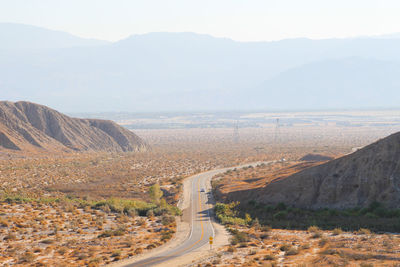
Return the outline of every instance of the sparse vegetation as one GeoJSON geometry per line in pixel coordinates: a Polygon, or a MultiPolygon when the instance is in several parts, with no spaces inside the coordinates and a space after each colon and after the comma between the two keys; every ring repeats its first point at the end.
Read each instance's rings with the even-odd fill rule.
{"type": "Polygon", "coordinates": [[[0,237],[3,236],[2,240],[8,243],[0,246],[0,253],[5,256],[14,257],[19,263],[30,264],[36,263],[39,259],[49,257],[50,250],[59,255],[63,256],[63,260],[52,257],[47,259],[47,261],[57,260],[57,264],[77,264],[82,265],[89,260],[92,267],[109,261],[106,256],[110,251],[114,251],[110,260],[120,260],[130,254],[139,254],[138,246],[144,246],[148,249],[152,249],[162,244],[157,241],[161,238],[164,242],[171,238],[175,230],[174,215],[179,214],[178,210],[163,202],[162,207],[155,204],[136,200],[112,198],[99,201],[69,197],[49,198],[41,198],[37,199],[14,194],[5,196],[0,204],[0,219],[7,223],[8,232],[0,228],[0,237]],[[152,220],[138,216],[128,216],[132,210],[143,212],[163,209],[157,220],[152,220]],[[7,248],[22,241],[25,245],[18,254],[7,248]],[[169,227],[159,235],[153,230],[161,227],[169,227]],[[53,224],[53,229],[49,231],[49,226],[53,224]],[[118,256],[115,251],[120,251],[118,256]],[[17,229],[25,229],[23,232],[17,229]]]}
{"type": "MultiPolygon", "coordinates": [[[[23,261],[39,266],[44,262],[49,265],[54,264],[49,256],[53,254],[59,266],[99,266],[137,254],[160,245],[173,237],[176,226],[172,218],[180,213],[176,206],[182,187],[181,183],[183,179],[195,173],[221,167],[237,165],[241,163],[285,158],[289,161],[299,158],[307,151],[316,150],[320,153],[328,152],[335,155],[348,152],[353,146],[360,146],[379,136],[370,132],[360,140],[359,133],[355,134],[352,129],[337,130],[339,134],[320,137],[321,133],[309,127],[308,137],[299,144],[298,134],[285,134],[282,143],[277,145],[272,142],[273,128],[262,128],[240,129],[243,142],[231,144],[231,129],[186,129],[139,131],[139,135],[153,145],[153,150],[145,153],[77,153],[13,157],[5,153],[0,155],[0,261],[11,260],[10,265],[23,261]],[[150,186],[158,184],[162,197],[153,197],[147,193],[150,186]],[[146,217],[149,211],[153,213],[151,218],[146,217]],[[40,243],[45,240],[55,240],[51,242],[40,243]],[[119,255],[114,255],[114,251],[120,251],[119,255]]],[[[279,258],[279,247],[285,243],[291,244],[299,253],[286,258],[292,261],[304,256],[304,247],[317,248],[319,239],[310,239],[310,234],[300,231],[275,229],[306,229],[311,225],[318,225],[322,230],[340,227],[346,231],[357,231],[361,228],[367,228],[377,233],[378,228],[370,227],[369,222],[397,227],[397,212],[376,205],[371,208],[345,211],[322,210],[315,212],[294,209],[283,205],[273,207],[252,201],[232,204],[228,203],[222,204],[219,220],[232,229],[234,244],[229,246],[230,256],[239,255],[237,262],[262,265],[267,262],[273,266],[279,258]],[[344,225],[338,226],[333,216],[340,216],[344,225]],[[351,227],[352,220],[357,227],[351,227]]],[[[236,190],[244,185],[251,187],[252,181],[261,183],[266,181],[257,180],[276,167],[289,166],[289,162],[282,162],[277,165],[261,164],[257,167],[232,170],[212,181],[217,197],[220,188],[226,188],[225,176],[230,179],[230,189],[236,190]]],[[[397,236],[381,240],[374,236],[363,242],[364,235],[353,235],[362,245],[357,254],[367,250],[367,242],[373,242],[382,246],[384,252],[398,258],[393,252],[399,241],[397,236]]],[[[340,241],[347,249],[352,245],[343,240],[342,235],[336,236],[323,232],[330,242],[322,249],[338,246],[340,241]]],[[[226,264],[225,254],[221,255],[220,263],[226,264]]],[[[306,253],[312,253],[313,249],[309,249],[306,253]]]]}
{"type": "MultiPolygon", "coordinates": [[[[311,226],[316,226],[325,230],[332,230],[334,235],[340,234],[343,230],[348,231],[357,231],[361,228],[376,232],[383,231],[396,232],[400,232],[400,209],[389,209],[380,203],[376,202],[371,203],[367,208],[354,208],[342,210],[330,209],[311,210],[289,207],[282,203],[272,206],[251,200],[245,203],[236,202],[228,203],[218,203],[215,208],[216,217],[222,224],[239,225],[245,226],[257,219],[259,226],[267,225],[274,228],[287,229],[307,229],[311,226]],[[249,218],[255,218],[252,220],[246,220],[249,218]]],[[[219,186],[223,186],[223,177],[218,176],[219,186]]],[[[322,236],[317,232],[313,232],[313,238],[319,238],[322,236]]]]}

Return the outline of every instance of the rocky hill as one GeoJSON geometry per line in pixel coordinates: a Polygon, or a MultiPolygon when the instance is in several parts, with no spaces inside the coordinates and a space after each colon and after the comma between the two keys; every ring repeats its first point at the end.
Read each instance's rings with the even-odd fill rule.
{"type": "Polygon", "coordinates": [[[0,104],[0,150],[24,151],[63,151],[67,152],[74,151],[102,151],[115,152],[142,151],[148,148],[147,144],[140,138],[132,132],[122,127],[111,121],[104,120],[71,118],[45,106],[40,105],[28,102],[8,102],[2,101],[0,104]]]}
{"type": "Polygon", "coordinates": [[[400,133],[396,133],[384,139],[378,141],[354,153],[302,171],[280,180],[278,179],[270,183],[265,187],[253,193],[258,201],[268,204],[276,204],[282,202],[292,206],[317,209],[318,208],[340,208],[363,207],[368,206],[371,202],[376,201],[380,202],[391,208],[400,208],[400,133]]]}

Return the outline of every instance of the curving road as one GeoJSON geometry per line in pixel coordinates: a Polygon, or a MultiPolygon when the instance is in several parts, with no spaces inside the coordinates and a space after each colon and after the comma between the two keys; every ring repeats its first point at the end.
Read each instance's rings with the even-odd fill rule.
{"type": "Polygon", "coordinates": [[[191,177],[190,187],[191,189],[191,201],[189,211],[189,219],[191,222],[191,231],[189,237],[180,245],[168,251],[161,253],[157,256],[144,259],[132,264],[124,265],[128,267],[137,267],[157,265],[183,255],[199,248],[209,243],[209,237],[214,237],[215,233],[211,221],[211,212],[212,206],[209,200],[211,192],[207,192],[206,184],[212,176],[225,170],[216,170],[199,174],[191,177]],[[200,191],[205,188],[205,193],[200,191]]]}
{"type": "MultiPolygon", "coordinates": [[[[191,230],[189,236],[184,242],[169,250],[164,252],[160,252],[157,256],[146,258],[130,264],[124,265],[126,267],[139,267],[160,265],[168,261],[186,254],[205,246],[209,246],[209,236],[214,238],[215,234],[211,219],[212,205],[211,201],[212,197],[211,192],[206,189],[210,187],[210,181],[213,176],[233,168],[232,166],[231,168],[227,168],[210,171],[192,176],[190,178],[190,204],[188,212],[189,214],[189,221],[191,224],[191,230]],[[201,192],[203,188],[205,192],[201,192]]],[[[238,168],[258,164],[254,163],[236,167],[238,168]]]]}

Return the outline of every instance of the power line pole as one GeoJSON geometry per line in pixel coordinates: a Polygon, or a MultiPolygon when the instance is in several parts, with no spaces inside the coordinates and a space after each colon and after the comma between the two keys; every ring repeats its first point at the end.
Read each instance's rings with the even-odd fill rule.
{"type": "Polygon", "coordinates": [[[235,144],[239,143],[239,127],[238,122],[237,120],[234,124],[233,140],[235,144]]]}

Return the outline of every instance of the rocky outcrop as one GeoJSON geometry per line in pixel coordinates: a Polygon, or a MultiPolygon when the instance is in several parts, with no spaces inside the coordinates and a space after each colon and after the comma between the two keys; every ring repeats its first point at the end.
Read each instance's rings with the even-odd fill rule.
{"type": "Polygon", "coordinates": [[[104,151],[115,152],[142,151],[148,149],[148,145],[134,133],[126,129],[111,121],[91,119],[84,119],[72,118],[58,112],[45,106],[40,105],[28,102],[0,102],[0,148],[13,150],[32,151],[37,150],[60,151],[104,151]]]}
{"type": "Polygon", "coordinates": [[[355,207],[363,207],[367,206],[374,201],[378,201],[391,208],[400,208],[400,133],[397,133],[370,145],[354,153],[305,170],[290,176],[284,179],[272,182],[258,192],[254,192],[258,201],[268,204],[276,204],[282,202],[295,207],[318,209],[319,208],[336,208],[341,209],[355,207]]]}

